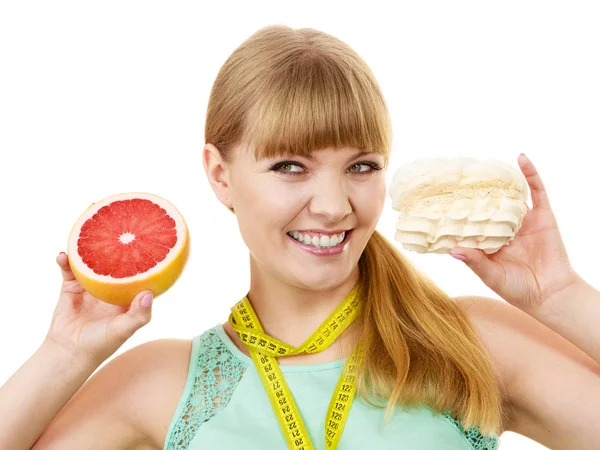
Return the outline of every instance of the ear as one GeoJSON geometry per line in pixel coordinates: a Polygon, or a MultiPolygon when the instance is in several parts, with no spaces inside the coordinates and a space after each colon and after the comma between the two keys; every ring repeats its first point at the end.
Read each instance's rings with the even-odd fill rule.
{"type": "Polygon", "coordinates": [[[231,209],[232,207],[230,191],[230,179],[229,166],[223,159],[218,149],[212,144],[208,143],[204,145],[203,154],[203,165],[209,182],[218,199],[228,208],[231,209]]]}

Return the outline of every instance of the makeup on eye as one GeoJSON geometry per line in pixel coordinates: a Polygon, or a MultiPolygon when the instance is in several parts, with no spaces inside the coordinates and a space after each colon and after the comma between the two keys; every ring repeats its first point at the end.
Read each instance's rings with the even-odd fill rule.
{"type": "MultiPolygon", "coordinates": [[[[303,171],[298,171],[280,170],[287,166],[296,166],[304,169],[305,167],[302,163],[295,161],[283,161],[278,163],[277,163],[270,167],[269,170],[288,176],[300,175],[304,173],[303,171]]],[[[366,171],[350,172],[362,175],[367,175],[372,174],[384,168],[379,164],[373,161],[362,161],[353,164],[349,167],[352,168],[359,166],[367,166],[371,169],[366,171]]]]}

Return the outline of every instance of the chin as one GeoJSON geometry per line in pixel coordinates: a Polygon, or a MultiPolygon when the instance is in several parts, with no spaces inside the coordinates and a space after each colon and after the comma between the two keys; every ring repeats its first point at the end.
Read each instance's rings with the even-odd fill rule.
{"type": "Polygon", "coordinates": [[[328,291],[336,288],[347,282],[350,275],[344,271],[344,273],[332,273],[329,271],[321,271],[314,273],[312,277],[308,274],[301,278],[295,277],[293,282],[291,284],[304,289],[318,291],[328,291]]]}

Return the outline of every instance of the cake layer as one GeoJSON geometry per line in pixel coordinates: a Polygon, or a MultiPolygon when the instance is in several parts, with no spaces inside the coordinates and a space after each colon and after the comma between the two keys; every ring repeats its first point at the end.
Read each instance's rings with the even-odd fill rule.
{"type": "Polygon", "coordinates": [[[488,254],[495,252],[512,240],[520,228],[527,210],[526,203],[529,191],[526,179],[520,171],[501,161],[494,160],[480,161],[470,158],[437,158],[417,160],[402,166],[395,173],[389,190],[393,208],[399,212],[396,228],[395,239],[403,244],[405,249],[422,253],[447,253],[455,246],[478,248],[488,254]]]}

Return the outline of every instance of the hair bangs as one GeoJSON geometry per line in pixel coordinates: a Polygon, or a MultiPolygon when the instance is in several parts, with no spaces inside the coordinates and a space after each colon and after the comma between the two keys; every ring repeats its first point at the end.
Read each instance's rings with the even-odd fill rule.
{"type": "Polygon", "coordinates": [[[391,130],[387,108],[376,86],[347,69],[343,68],[322,55],[312,54],[290,62],[272,73],[271,79],[263,85],[264,91],[258,96],[260,100],[251,108],[246,116],[243,141],[254,151],[256,159],[269,158],[288,154],[308,157],[312,151],[327,148],[353,147],[365,152],[383,154],[387,162],[390,150],[391,130]]]}

